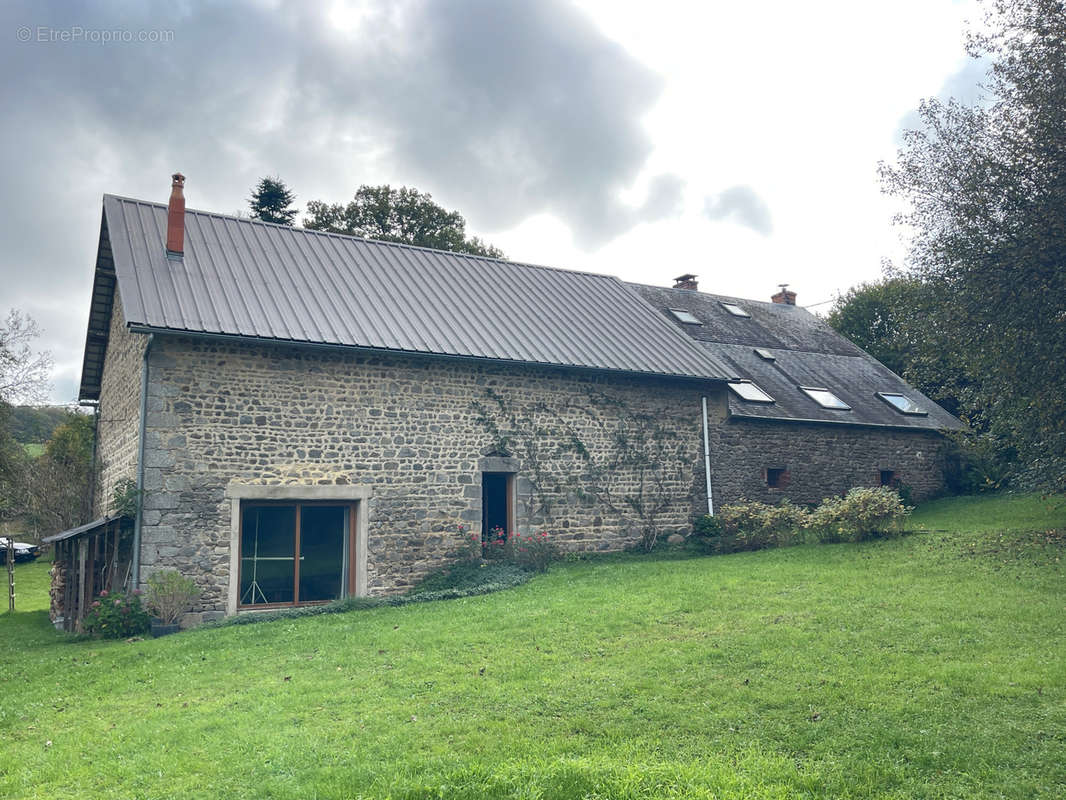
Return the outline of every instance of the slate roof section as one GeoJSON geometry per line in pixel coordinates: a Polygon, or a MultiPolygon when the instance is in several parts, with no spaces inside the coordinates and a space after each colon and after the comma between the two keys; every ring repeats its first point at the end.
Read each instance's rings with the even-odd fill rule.
{"type": "Polygon", "coordinates": [[[806,421],[912,429],[957,430],[965,427],[959,420],[838,333],[824,321],[800,307],[709,294],[703,292],[630,284],[642,297],[657,308],[662,316],[700,343],[731,371],[753,382],[775,399],[773,403],[747,402],[729,392],[730,414],[736,418],[806,421]],[[900,393],[916,401],[928,413],[924,416],[901,414],[878,396],[877,392],[900,393]],[[800,386],[828,389],[851,407],[851,411],[825,409],[800,390],[800,386]],[[698,325],[678,323],[670,312],[670,308],[686,309],[702,322],[698,325]],[[751,316],[747,318],[735,317],[720,305],[724,301],[742,306],[751,316]],[[767,361],[754,352],[756,347],[768,350],[775,360],[767,361]]]}
{"type": "MultiPolygon", "coordinates": [[[[685,336],[618,278],[286,227],[235,217],[187,209],[184,258],[168,258],[165,252],[167,206],[105,195],[103,232],[127,323],[132,328],[230,335],[276,341],[314,343],[370,349],[712,380],[735,378],[715,355],[685,336]]],[[[86,359],[81,398],[94,399],[99,393],[98,362],[86,359]]],[[[98,262],[95,296],[111,270],[98,262]]],[[[90,321],[90,341],[101,333],[90,321]]]]}

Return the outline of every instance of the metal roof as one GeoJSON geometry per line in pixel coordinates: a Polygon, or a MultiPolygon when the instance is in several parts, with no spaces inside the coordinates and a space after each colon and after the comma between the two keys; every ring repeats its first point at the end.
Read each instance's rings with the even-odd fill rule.
{"type": "Polygon", "coordinates": [[[752,381],[774,399],[774,403],[748,402],[729,392],[729,404],[732,417],[886,426],[905,429],[956,430],[966,427],[956,418],[811,313],[800,307],[714,295],[703,292],[630,284],[670,322],[675,319],[670,309],[685,309],[700,321],[700,325],[673,323],[741,377],[752,381]],[[800,386],[827,388],[851,407],[851,411],[825,409],[800,390],[800,386]],[[903,414],[877,396],[877,392],[900,393],[916,401],[927,414],[923,416],[903,414]],[[751,318],[735,317],[722,307],[721,302],[735,303],[747,311],[751,318]],[[773,358],[772,362],[759,356],[754,348],[766,349],[773,358]]]}
{"type": "Polygon", "coordinates": [[[217,334],[274,340],[715,380],[734,377],[718,358],[678,331],[628,285],[611,276],[565,270],[275,225],[244,218],[187,210],[184,258],[169,258],[165,251],[167,209],[164,205],[105,195],[101,243],[81,398],[98,397],[100,360],[90,346],[101,334],[101,319],[110,276],[115,276],[127,324],[135,328],[217,334]]]}
{"type": "Polygon", "coordinates": [[[92,532],[113,522],[122,518],[118,516],[106,516],[85,524],[41,539],[42,544],[51,544],[83,534],[92,532]]]}

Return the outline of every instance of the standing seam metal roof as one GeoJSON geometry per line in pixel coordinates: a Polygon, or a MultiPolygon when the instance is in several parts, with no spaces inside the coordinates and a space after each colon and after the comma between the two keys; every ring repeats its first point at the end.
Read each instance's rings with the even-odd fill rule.
{"type": "MultiPolygon", "coordinates": [[[[186,210],[185,252],[182,258],[167,257],[165,247],[167,207],[162,205],[105,194],[102,236],[109,234],[113,269],[128,326],[279,340],[713,380],[725,380],[736,376],[727,364],[674,327],[628,285],[617,278],[269,224],[257,220],[186,210]]],[[[83,374],[82,398],[96,397],[99,376],[83,374]]]]}

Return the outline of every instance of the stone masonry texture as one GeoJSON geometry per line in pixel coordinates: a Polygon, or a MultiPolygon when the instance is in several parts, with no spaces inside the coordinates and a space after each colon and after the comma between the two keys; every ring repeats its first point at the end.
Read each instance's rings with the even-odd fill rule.
{"type": "Polygon", "coordinates": [[[880,486],[881,470],[894,471],[901,486],[909,487],[912,501],[924,500],[944,491],[944,439],[939,433],[833,425],[742,420],[733,419],[714,427],[711,435],[713,491],[716,506],[745,499],[772,503],[786,497],[796,503],[816,503],[826,497],[841,494],[856,486],[880,486]],[[786,484],[780,488],[767,487],[767,468],[787,470],[786,484]]]}
{"type": "MultiPolygon", "coordinates": [[[[359,510],[367,522],[367,588],[370,595],[403,591],[459,556],[465,531],[480,532],[482,508],[481,471],[515,471],[517,532],[547,532],[566,551],[618,550],[640,540],[640,522],[626,506],[636,492],[659,503],[653,518],[660,537],[689,532],[692,517],[706,510],[700,397],[708,397],[713,490],[716,506],[742,499],[812,503],[855,486],[878,486],[881,470],[893,470],[917,501],[942,491],[942,437],[935,433],[728,418],[725,390],[717,385],[536,367],[163,335],[156,335],[150,350],[145,445],[145,490],[141,552],[142,582],[154,569],[173,568],[195,579],[203,593],[195,616],[225,612],[230,580],[231,500],[225,495],[230,484],[309,487],[352,486],[369,490],[359,510]],[[649,475],[628,462],[619,441],[661,434],[651,454],[661,468],[649,475]],[[767,487],[766,468],[787,470],[782,488],[767,487]]],[[[126,331],[117,302],[101,390],[98,455],[101,468],[94,511],[103,514],[116,481],[136,475],[141,364],[146,337],[126,331]]]]}
{"type": "Polygon", "coordinates": [[[99,472],[93,499],[93,517],[97,518],[105,515],[108,511],[114,488],[119,481],[136,478],[139,431],[141,369],[146,336],[128,332],[121,310],[121,304],[116,296],[110,327],[107,351],[102,376],[98,408],[96,461],[99,472]]]}
{"type": "Polygon", "coordinates": [[[618,549],[637,542],[640,532],[631,515],[617,511],[642,479],[637,471],[620,463],[613,449],[625,415],[638,414],[676,432],[676,440],[665,451],[661,482],[666,501],[655,517],[662,536],[689,530],[701,442],[700,397],[711,391],[717,404],[724,404],[723,388],[677,381],[398,355],[377,356],[343,351],[157,335],[151,348],[146,433],[142,579],[158,568],[175,568],[196,580],[203,592],[198,612],[225,611],[230,564],[231,506],[225,495],[229,483],[299,486],[346,485],[370,487],[366,509],[369,594],[402,591],[458,556],[462,540],[459,525],[479,532],[481,516],[481,465],[504,456],[518,461],[516,517],[518,531],[546,531],[567,551],[618,549]],[[589,462],[607,467],[608,499],[580,484],[589,462]],[[578,437],[585,456],[568,440],[578,437]]]}

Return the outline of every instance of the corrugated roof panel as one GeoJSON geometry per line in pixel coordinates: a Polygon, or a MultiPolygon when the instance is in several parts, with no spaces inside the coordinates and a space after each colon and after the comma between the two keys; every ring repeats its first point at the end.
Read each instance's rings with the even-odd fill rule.
{"type": "Polygon", "coordinates": [[[393,350],[721,380],[734,376],[723,362],[670,325],[636,292],[615,278],[279,226],[246,219],[186,210],[186,252],[180,261],[165,257],[166,206],[106,195],[105,217],[122,245],[113,247],[117,276],[129,324],[148,327],[393,350]]]}

